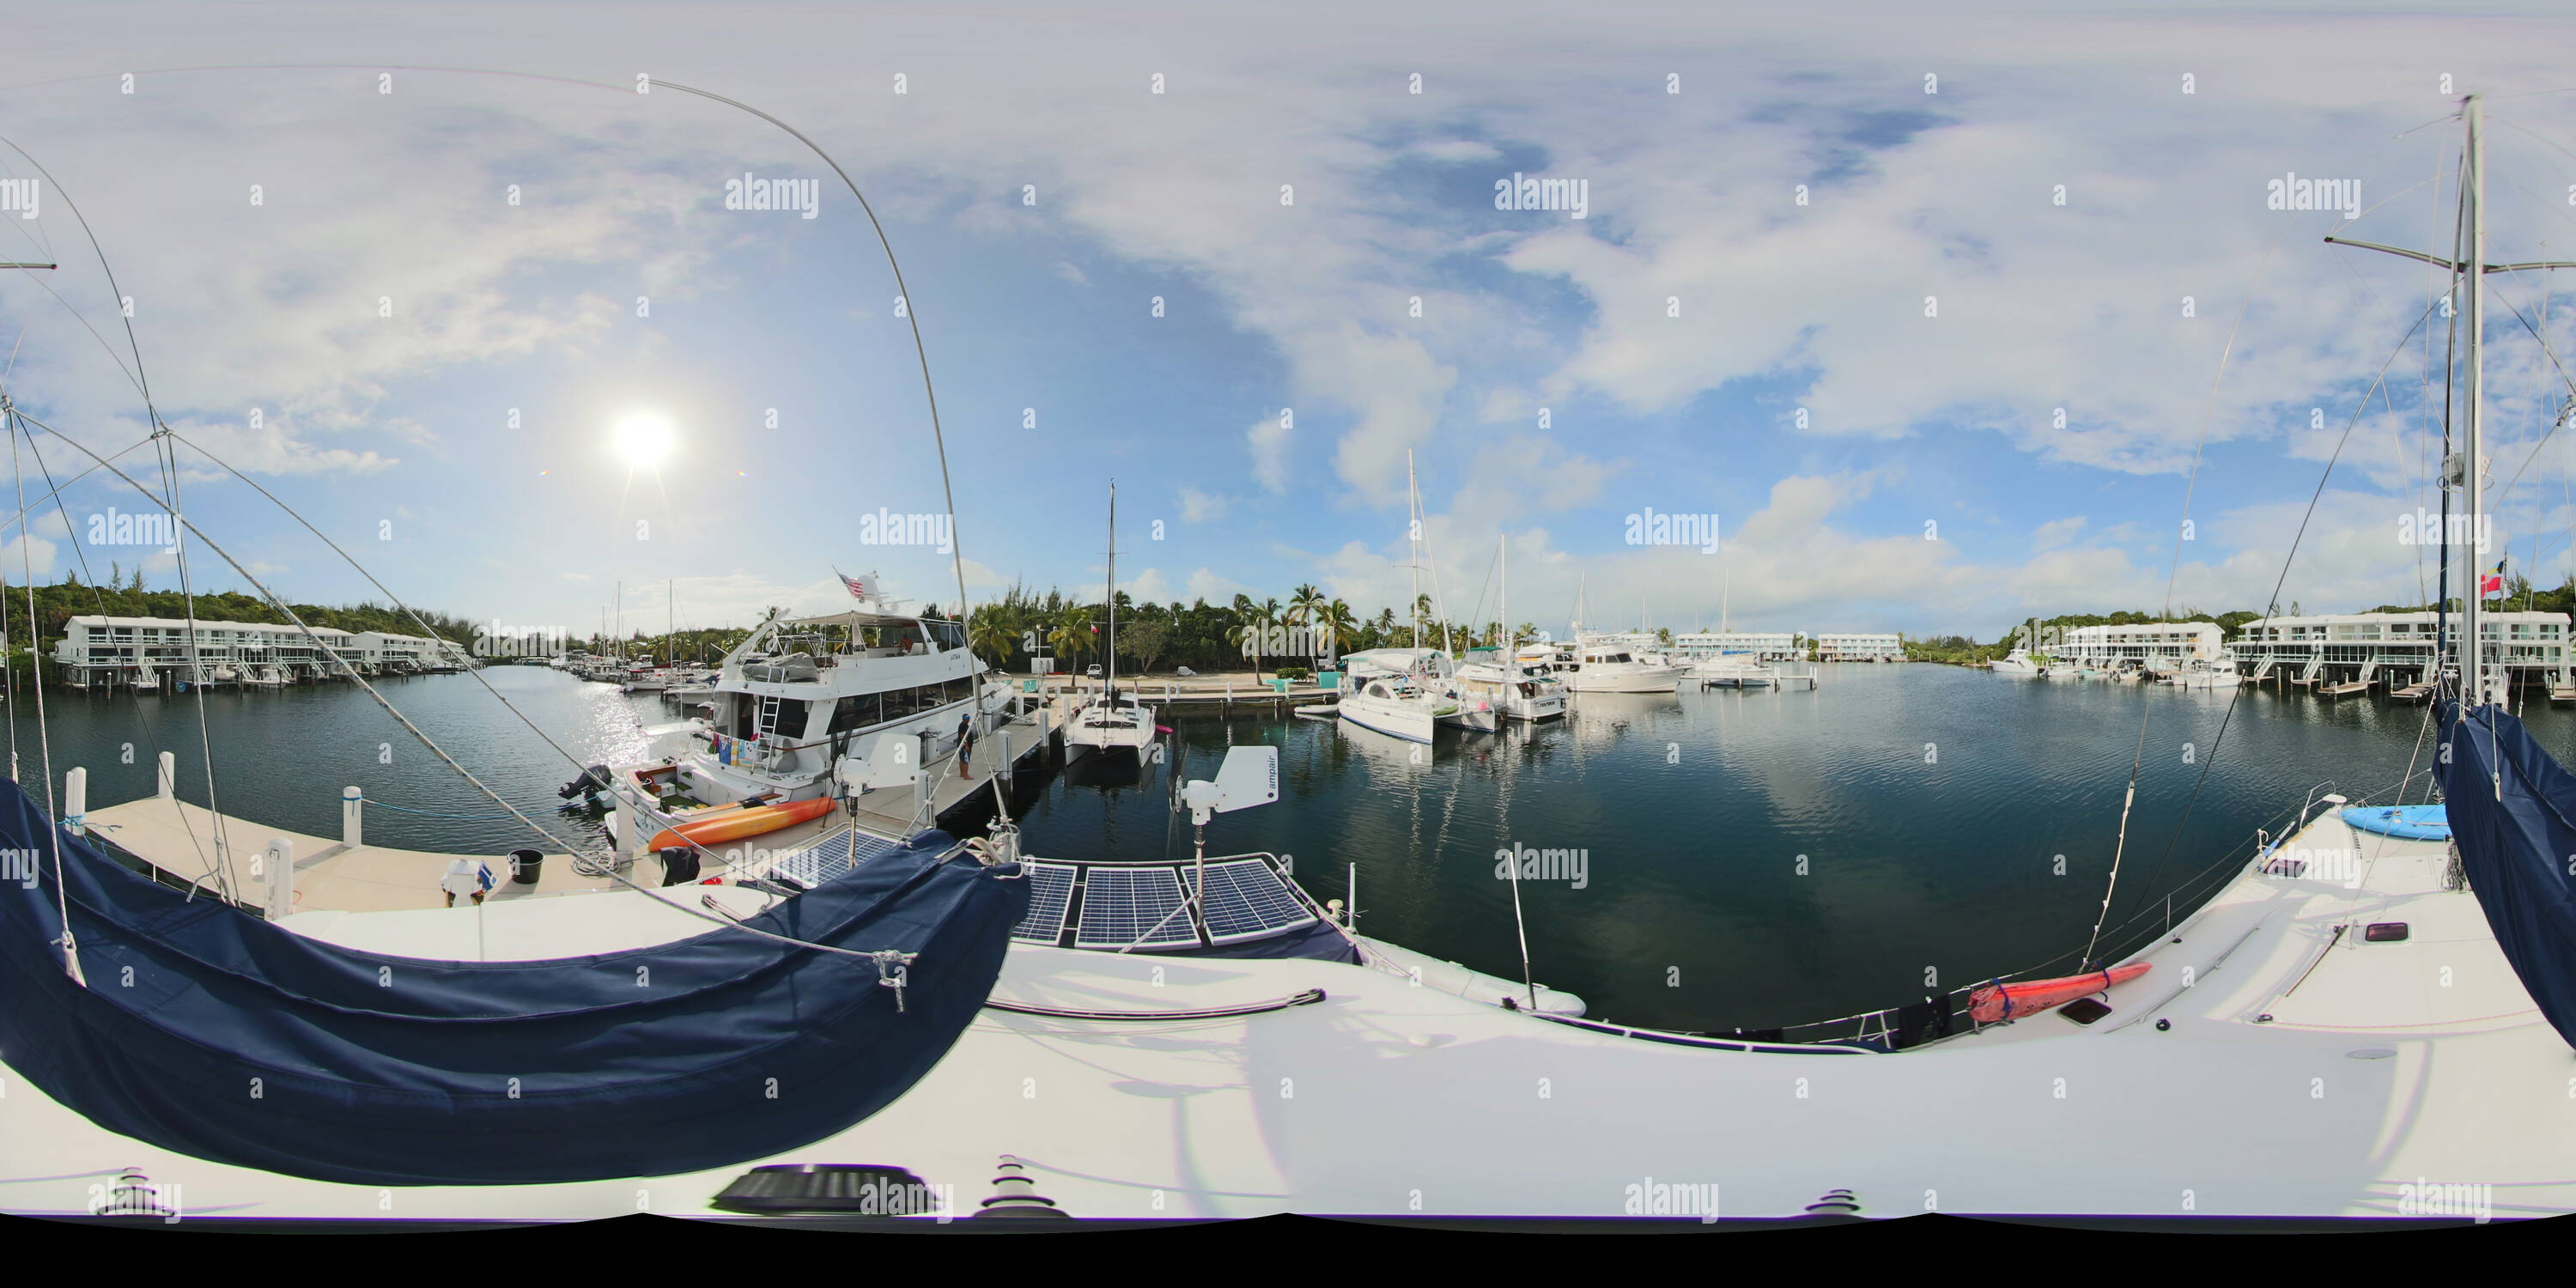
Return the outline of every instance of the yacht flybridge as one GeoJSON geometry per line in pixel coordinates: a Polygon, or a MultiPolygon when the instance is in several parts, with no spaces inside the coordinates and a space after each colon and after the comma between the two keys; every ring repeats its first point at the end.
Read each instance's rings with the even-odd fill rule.
{"type": "Polygon", "coordinates": [[[658,796],[678,794],[708,806],[758,799],[810,801],[829,794],[836,766],[847,759],[902,773],[950,752],[959,723],[981,703],[981,671],[957,622],[913,614],[872,597],[841,613],[767,621],[726,655],[710,693],[695,700],[712,711],[698,722],[686,748],[658,763],[620,767],[625,776],[653,775],[658,796]]]}

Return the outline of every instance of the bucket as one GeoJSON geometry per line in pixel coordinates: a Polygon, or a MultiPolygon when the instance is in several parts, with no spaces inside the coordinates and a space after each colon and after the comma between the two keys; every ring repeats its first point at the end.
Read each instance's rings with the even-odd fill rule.
{"type": "Polygon", "coordinates": [[[533,885],[539,881],[544,856],[542,852],[534,849],[516,849],[510,855],[512,882],[518,884],[533,885]]]}

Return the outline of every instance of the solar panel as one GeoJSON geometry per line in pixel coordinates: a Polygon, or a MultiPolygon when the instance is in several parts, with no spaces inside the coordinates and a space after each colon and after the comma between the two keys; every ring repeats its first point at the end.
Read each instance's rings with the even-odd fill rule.
{"type": "Polygon", "coordinates": [[[1072,865],[1024,860],[1022,867],[1030,886],[1031,901],[1028,913],[1011,935],[1015,940],[1052,946],[1058,942],[1065,914],[1073,888],[1075,869],[1072,865]]]}
{"type": "Polygon", "coordinates": [[[1211,942],[1224,943],[1266,936],[1315,922],[1316,918],[1297,899],[1274,869],[1258,858],[1211,864],[1206,868],[1206,922],[1211,942]]]}
{"type": "Polygon", "coordinates": [[[773,857],[766,874],[787,877],[811,888],[849,872],[897,848],[894,843],[850,829],[843,829],[819,839],[813,845],[773,857]]]}
{"type": "Polygon", "coordinates": [[[1117,868],[1093,866],[1089,869],[1075,942],[1077,947],[1116,949],[1134,945],[1139,948],[1197,946],[1199,939],[1189,916],[1183,911],[1184,889],[1174,870],[1161,867],[1117,868]]]}

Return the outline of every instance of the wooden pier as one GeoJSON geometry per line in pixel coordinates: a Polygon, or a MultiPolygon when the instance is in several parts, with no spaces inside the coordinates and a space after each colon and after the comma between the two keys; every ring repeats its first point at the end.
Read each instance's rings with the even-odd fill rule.
{"type": "Polygon", "coordinates": [[[2347,696],[2367,694],[2373,686],[2373,682],[2364,680],[2355,680],[2338,683],[2328,683],[2319,685],[2317,692],[2323,699],[2334,700],[2347,696]]]}

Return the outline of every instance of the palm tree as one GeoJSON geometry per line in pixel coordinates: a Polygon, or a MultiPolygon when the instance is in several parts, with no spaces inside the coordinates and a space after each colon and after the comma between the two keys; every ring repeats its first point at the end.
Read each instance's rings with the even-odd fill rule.
{"type": "Polygon", "coordinates": [[[977,655],[989,659],[992,666],[999,668],[1009,660],[1018,634],[1000,605],[986,605],[976,610],[970,623],[968,634],[970,649],[977,655]]]}
{"type": "Polygon", "coordinates": [[[1094,642],[1089,609],[1074,609],[1062,615],[1049,637],[1057,656],[1078,660],[1089,652],[1094,642]]]}
{"type": "Polygon", "coordinates": [[[1317,614],[1329,604],[1327,598],[1319,588],[1310,583],[1299,585],[1292,594],[1284,623],[1289,625],[1310,624],[1315,620],[1317,614]]]}
{"type": "Polygon", "coordinates": [[[1356,635],[1360,627],[1346,601],[1337,598],[1315,609],[1317,629],[1325,636],[1328,655],[1337,658],[1342,655],[1342,644],[1356,635]]]}

